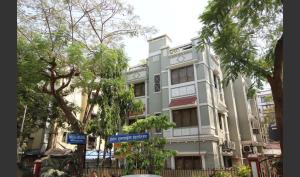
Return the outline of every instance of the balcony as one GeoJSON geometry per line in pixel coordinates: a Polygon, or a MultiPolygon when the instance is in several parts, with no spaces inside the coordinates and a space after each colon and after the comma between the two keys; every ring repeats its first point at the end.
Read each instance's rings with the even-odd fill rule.
{"type": "Polygon", "coordinates": [[[173,135],[174,137],[181,136],[189,136],[198,135],[199,131],[198,133],[198,127],[183,127],[181,128],[174,128],[173,131],[173,135]]]}
{"type": "Polygon", "coordinates": [[[196,94],[196,90],[195,85],[193,80],[192,82],[190,82],[179,84],[173,85],[171,89],[171,98],[181,97],[194,95],[196,94]]]}
{"type": "Polygon", "coordinates": [[[222,145],[223,152],[224,151],[228,151],[235,150],[235,143],[231,141],[227,141],[227,139],[222,145]]]}

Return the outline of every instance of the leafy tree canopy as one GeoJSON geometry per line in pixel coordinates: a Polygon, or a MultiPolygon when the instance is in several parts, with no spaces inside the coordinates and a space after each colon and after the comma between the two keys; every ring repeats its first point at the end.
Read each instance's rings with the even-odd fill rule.
{"type": "Polygon", "coordinates": [[[138,142],[121,143],[121,148],[117,150],[116,154],[123,155],[125,154],[126,163],[125,165],[126,173],[129,174],[135,169],[142,168],[140,169],[145,169],[151,174],[159,174],[163,169],[165,164],[165,160],[173,155],[175,155],[175,151],[164,149],[166,143],[166,139],[160,136],[153,133],[154,130],[166,130],[176,125],[172,122],[170,122],[167,116],[162,115],[160,116],[150,116],[143,119],[138,120],[130,126],[124,126],[123,130],[126,133],[142,133],[146,131],[151,132],[149,140],[138,142]]]}
{"type": "Polygon", "coordinates": [[[235,80],[240,74],[247,76],[255,80],[259,87],[263,85],[261,81],[273,76],[274,64],[274,58],[275,46],[282,33],[282,5],[280,0],[211,0],[206,8],[205,12],[199,17],[200,20],[204,25],[200,33],[200,46],[203,50],[206,44],[209,44],[220,59],[225,72],[224,79],[225,83],[227,83],[231,80],[235,80]]]}

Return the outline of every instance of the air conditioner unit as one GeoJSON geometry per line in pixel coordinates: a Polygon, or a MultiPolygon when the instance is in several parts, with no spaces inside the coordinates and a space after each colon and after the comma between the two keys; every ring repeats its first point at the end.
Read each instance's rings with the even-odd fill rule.
{"type": "Polygon", "coordinates": [[[226,142],[225,140],[222,146],[224,151],[225,150],[235,150],[235,143],[231,141],[226,140],[226,142]]]}
{"type": "Polygon", "coordinates": [[[249,153],[252,152],[252,149],[250,145],[244,145],[243,148],[243,152],[249,153]]]}

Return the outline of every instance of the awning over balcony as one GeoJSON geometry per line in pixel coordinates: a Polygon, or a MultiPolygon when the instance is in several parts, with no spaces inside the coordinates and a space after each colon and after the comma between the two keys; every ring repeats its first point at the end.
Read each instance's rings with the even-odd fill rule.
{"type": "Polygon", "coordinates": [[[197,97],[195,96],[191,96],[187,97],[174,99],[172,99],[169,105],[169,107],[173,107],[186,105],[195,104],[197,99],[197,97]]]}

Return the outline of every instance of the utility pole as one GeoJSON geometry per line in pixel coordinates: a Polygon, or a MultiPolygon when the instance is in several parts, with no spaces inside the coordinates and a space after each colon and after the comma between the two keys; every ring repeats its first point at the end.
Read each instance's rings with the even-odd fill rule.
{"type": "Polygon", "coordinates": [[[26,115],[27,109],[27,105],[25,105],[25,108],[22,121],[20,133],[18,145],[17,152],[18,161],[19,163],[21,159],[20,158],[20,154],[19,156],[20,152],[19,152],[21,149],[21,144],[23,136],[22,135],[24,127],[24,123],[26,115]]]}

